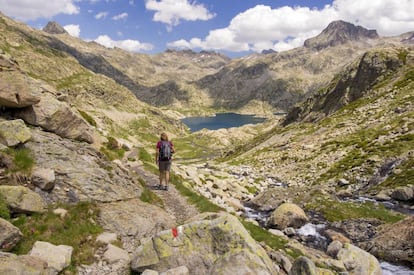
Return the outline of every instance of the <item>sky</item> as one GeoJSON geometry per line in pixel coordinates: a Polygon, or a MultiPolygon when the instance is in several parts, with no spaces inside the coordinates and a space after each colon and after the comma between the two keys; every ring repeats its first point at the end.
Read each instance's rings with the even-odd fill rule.
{"type": "Polygon", "coordinates": [[[50,21],[55,21],[65,28],[71,35],[86,41],[95,41],[109,48],[118,47],[129,51],[150,54],[160,53],[168,49],[191,49],[197,52],[202,50],[219,52],[231,57],[236,57],[265,50],[283,51],[302,46],[304,41],[319,34],[331,21],[342,20],[370,29],[375,29],[380,36],[393,36],[414,30],[414,0],[251,0],[0,0],[0,11],[4,14],[40,30],[50,21]]]}

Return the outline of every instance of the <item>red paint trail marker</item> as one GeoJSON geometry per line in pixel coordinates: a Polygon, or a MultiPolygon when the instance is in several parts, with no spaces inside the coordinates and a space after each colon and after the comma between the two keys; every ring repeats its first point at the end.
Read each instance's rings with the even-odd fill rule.
{"type": "Polygon", "coordinates": [[[172,234],[175,239],[178,235],[178,231],[177,228],[172,228],[172,234]]]}

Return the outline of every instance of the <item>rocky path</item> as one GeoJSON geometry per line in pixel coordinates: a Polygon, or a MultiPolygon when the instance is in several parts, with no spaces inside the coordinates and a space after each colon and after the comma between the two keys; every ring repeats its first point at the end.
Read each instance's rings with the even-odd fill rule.
{"type": "Polygon", "coordinates": [[[186,198],[182,196],[172,183],[171,185],[170,183],[168,191],[164,190],[160,190],[158,187],[159,181],[158,175],[155,175],[145,170],[140,166],[133,166],[132,169],[144,180],[147,185],[155,194],[161,198],[164,203],[165,210],[167,211],[176,222],[178,224],[183,224],[185,221],[199,213],[195,206],[189,203],[186,198]]]}

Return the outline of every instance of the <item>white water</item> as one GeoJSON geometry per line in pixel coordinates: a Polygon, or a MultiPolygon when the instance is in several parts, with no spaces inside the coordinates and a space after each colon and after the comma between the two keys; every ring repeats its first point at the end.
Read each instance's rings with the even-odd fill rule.
{"type": "Polygon", "coordinates": [[[405,267],[399,266],[394,265],[387,262],[382,262],[380,263],[383,275],[414,275],[414,271],[411,270],[405,267]]]}
{"type": "MultiPolygon", "coordinates": [[[[386,262],[380,262],[380,265],[382,270],[382,274],[385,275],[414,275],[414,271],[413,271],[408,268],[407,267],[394,265],[390,263],[386,262]]],[[[314,224],[308,223],[303,226],[299,229],[297,230],[297,234],[305,236],[313,236],[318,240],[326,240],[326,238],[320,235],[318,231],[325,228],[325,225],[321,224],[316,225],[314,224]]]]}
{"type": "Polygon", "coordinates": [[[325,228],[325,226],[324,224],[320,224],[316,225],[311,223],[308,223],[306,224],[297,230],[297,232],[299,235],[308,236],[314,236],[315,238],[319,238],[325,240],[326,240],[326,238],[319,234],[318,230],[325,228]]]}

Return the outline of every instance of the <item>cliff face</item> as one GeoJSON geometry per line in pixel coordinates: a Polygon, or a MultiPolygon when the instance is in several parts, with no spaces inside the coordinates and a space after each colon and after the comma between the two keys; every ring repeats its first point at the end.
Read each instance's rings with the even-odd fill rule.
{"type": "Polygon", "coordinates": [[[394,76],[401,68],[407,66],[407,56],[412,49],[403,47],[401,48],[388,48],[377,50],[373,50],[366,53],[359,59],[351,64],[343,71],[336,76],[327,87],[308,99],[304,103],[297,106],[289,112],[284,122],[285,125],[295,121],[314,121],[333,113],[343,107],[358,99],[369,95],[373,88],[390,77],[394,76]]]}

